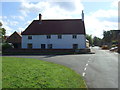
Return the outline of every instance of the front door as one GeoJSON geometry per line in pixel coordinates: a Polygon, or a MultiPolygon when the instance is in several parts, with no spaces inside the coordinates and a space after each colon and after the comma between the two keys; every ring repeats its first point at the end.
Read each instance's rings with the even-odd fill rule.
{"type": "Polygon", "coordinates": [[[45,44],[41,44],[41,49],[45,49],[46,48],[45,44]]]}
{"type": "Polygon", "coordinates": [[[73,44],[73,49],[78,49],[78,44],[73,44]]]}

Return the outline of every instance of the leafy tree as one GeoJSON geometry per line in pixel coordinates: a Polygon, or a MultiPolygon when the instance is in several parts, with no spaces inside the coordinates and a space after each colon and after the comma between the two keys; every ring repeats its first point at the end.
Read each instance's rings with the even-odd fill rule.
{"type": "Polygon", "coordinates": [[[6,30],[3,28],[2,27],[2,23],[0,21],[0,42],[5,42],[5,39],[4,38],[6,34],[6,30]]]}
{"type": "Polygon", "coordinates": [[[2,26],[2,23],[0,21],[0,26],[2,26]]]}
{"type": "Polygon", "coordinates": [[[110,48],[114,46],[118,46],[118,43],[120,30],[111,30],[107,31],[104,31],[103,34],[103,40],[102,38],[103,44],[107,44],[109,47],[110,48]]]}
{"type": "Polygon", "coordinates": [[[12,44],[6,43],[2,43],[2,49],[3,51],[7,49],[10,49],[14,47],[12,44]]]}
{"type": "MultiPolygon", "coordinates": [[[[5,43],[6,40],[5,39],[6,31],[3,27],[2,29],[2,23],[0,21],[0,43],[2,46],[2,51],[4,51],[4,50],[13,48],[13,45],[6,42],[5,43]]],[[[1,52],[1,47],[0,50],[1,52]]]]}
{"type": "Polygon", "coordinates": [[[92,35],[90,35],[86,34],[86,38],[89,42],[90,46],[94,45],[93,44],[93,40],[92,35]]]}
{"type": "Polygon", "coordinates": [[[93,44],[96,46],[101,46],[101,41],[102,39],[98,37],[95,36],[93,39],[93,44]]]}
{"type": "Polygon", "coordinates": [[[112,32],[110,31],[103,31],[103,40],[105,44],[109,44],[110,43],[113,36],[112,32]]]}

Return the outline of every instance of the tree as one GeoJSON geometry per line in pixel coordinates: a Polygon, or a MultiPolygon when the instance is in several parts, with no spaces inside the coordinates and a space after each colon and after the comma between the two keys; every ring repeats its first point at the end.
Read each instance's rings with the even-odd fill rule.
{"type": "Polygon", "coordinates": [[[4,38],[6,34],[6,30],[3,28],[2,27],[2,23],[0,21],[0,42],[5,42],[5,38],[4,38]]]}
{"type": "Polygon", "coordinates": [[[94,45],[93,44],[93,40],[92,35],[90,35],[86,34],[86,38],[89,42],[90,46],[94,45]]]}
{"type": "Polygon", "coordinates": [[[101,46],[101,41],[102,39],[98,37],[95,36],[93,39],[93,44],[96,46],[101,46]]]}
{"type": "Polygon", "coordinates": [[[110,43],[113,36],[112,32],[110,31],[103,31],[103,38],[104,44],[109,44],[110,43]]]}
{"type": "Polygon", "coordinates": [[[0,26],[1,28],[2,24],[0,21],[0,26]]]}

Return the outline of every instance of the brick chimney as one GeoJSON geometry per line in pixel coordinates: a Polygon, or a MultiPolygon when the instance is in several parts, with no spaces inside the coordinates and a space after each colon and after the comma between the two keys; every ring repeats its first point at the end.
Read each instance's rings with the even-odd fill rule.
{"type": "Polygon", "coordinates": [[[84,13],[82,9],[82,21],[84,21],[84,13]]]}
{"type": "Polygon", "coordinates": [[[39,21],[42,21],[42,16],[43,15],[39,14],[39,21]]]}

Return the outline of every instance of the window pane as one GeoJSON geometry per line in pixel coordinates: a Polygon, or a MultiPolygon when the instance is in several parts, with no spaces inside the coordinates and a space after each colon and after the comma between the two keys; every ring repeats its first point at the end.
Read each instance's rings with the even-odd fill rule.
{"type": "Polygon", "coordinates": [[[26,46],[30,49],[32,49],[32,44],[30,43],[26,46]]]}
{"type": "Polygon", "coordinates": [[[28,36],[28,39],[32,39],[32,36],[28,36]]]}
{"type": "Polygon", "coordinates": [[[62,35],[58,35],[58,39],[61,39],[62,37],[62,35]]]}
{"type": "Polygon", "coordinates": [[[48,44],[48,49],[52,49],[52,44],[48,44]]]}
{"type": "Polygon", "coordinates": [[[77,37],[77,35],[73,35],[73,38],[76,39],[77,37]]]}
{"type": "Polygon", "coordinates": [[[73,44],[73,49],[77,49],[78,48],[78,44],[73,44]]]}
{"type": "Polygon", "coordinates": [[[41,44],[41,49],[45,49],[45,44],[41,44]]]}
{"type": "Polygon", "coordinates": [[[47,39],[50,39],[51,37],[51,35],[47,35],[47,39]]]}

